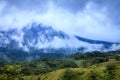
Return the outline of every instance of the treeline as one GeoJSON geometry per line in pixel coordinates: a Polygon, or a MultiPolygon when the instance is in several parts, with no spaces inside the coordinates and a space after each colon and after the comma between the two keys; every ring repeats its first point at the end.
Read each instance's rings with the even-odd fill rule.
{"type": "Polygon", "coordinates": [[[64,55],[63,53],[59,51],[59,52],[48,53],[44,52],[44,49],[36,50],[32,50],[28,52],[27,52],[22,49],[12,49],[1,47],[0,48],[0,65],[2,65],[6,63],[11,63],[26,62],[30,62],[34,60],[37,60],[41,58],[56,59],[60,58],[65,57],[65,53],[64,55]]]}
{"type": "Polygon", "coordinates": [[[103,52],[96,51],[83,53],[78,52],[70,56],[70,57],[74,57],[73,58],[78,60],[83,59],[90,59],[99,57],[108,58],[114,58],[118,60],[120,60],[120,50],[115,51],[103,52]]]}
{"type": "Polygon", "coordinates": [[[103,52],[96,51],[83,53],[78,52],[68,57],[75,59],[73,60],[87,60],[88,63],[89,61],[91,65],[98,63],[105,62],[111,60],[118,60],[119,62],[120,58],[120,50],[115,51],[103,52]]]}

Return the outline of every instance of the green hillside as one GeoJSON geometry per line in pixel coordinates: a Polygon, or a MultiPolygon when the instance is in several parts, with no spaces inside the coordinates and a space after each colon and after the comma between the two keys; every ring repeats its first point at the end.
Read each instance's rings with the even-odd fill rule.
{"type": "Polygon", "coordinates": [[[56,71],[50,72],[49,73],[36,76],[24,76],[24,80],[120,80],[120,71],[119,73],[120,69],[120,62],[116,61],[108,61],[110,62],[100,63],[102,64],[93,65],[88,68],[71,68],[61,69],[56,71]]]}
{"type": "Polygon", "coordinates": [[[30,62],[26,62],[12,63],[2,63],[4,64],[0,66],[0,80],[120,80],[120,51],[105,52],[101,52],[95,51],[93,52],[89,52],[82,54],[83,53],[78,53],[61,58],[55,59],[46,58],[42,58],[38,60],[30,62]]]}

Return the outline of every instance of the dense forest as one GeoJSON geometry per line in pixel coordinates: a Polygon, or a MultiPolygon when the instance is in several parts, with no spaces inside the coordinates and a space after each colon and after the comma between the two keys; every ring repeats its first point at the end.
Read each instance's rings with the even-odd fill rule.
{"type": "Polygon", "coordinates": [[[116,50],[118,51],[101,52],[97,51],[82,53],[78,52],[74,54],[70,55],[67,55],[63,57],[61,57],[61,55],[54,56],[54,58],[52,57],[44,57],[46,56],[36,59],[38,60],[28,61],[12,62],[0,60],[0,80],[120,80],[120,50],[116,50]]]}

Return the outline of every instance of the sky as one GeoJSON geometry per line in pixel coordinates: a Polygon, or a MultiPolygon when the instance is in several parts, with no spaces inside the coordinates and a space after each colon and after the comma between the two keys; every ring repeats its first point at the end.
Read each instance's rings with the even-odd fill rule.
{"type": "Polygon", "coordinates": [[[61,30],[69,34],[76,35],[87,38],[96,40],[100,40],[114,42],[120,42],[120,36],[119,38],[120,32],[120,0],[0,0],[0,30],[8,30],[14,28],[20,29],[26,25],[31,23],[34,22],[40,23],[47,26],[51,26],[57,30],[61,30]]]}

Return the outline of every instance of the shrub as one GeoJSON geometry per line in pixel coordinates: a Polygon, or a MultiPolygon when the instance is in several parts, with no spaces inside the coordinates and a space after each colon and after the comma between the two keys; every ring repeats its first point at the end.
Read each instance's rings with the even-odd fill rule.
{"type": "Polygon", "coordinates": [[[77,77],[78,76],[74,73],[76,72],[74,72],[70,69],[66,69],[64,74],[61,80],[78,80],[77,77]]]}
{"type": "Polygon", "coordinates": [[[0,80],[7,80],[7,75],[5,74],[1,74],[0,76],[0,80]]]}
{"type": "Polygon", "coordinates": [[[114,80],[115,79],[117,74],[116,73],[117,66],[116,62],[112,61],[114,62],[109,62],[106,66],[105,72],[106,74],[106,79],[109,80],[114,80]]]}

